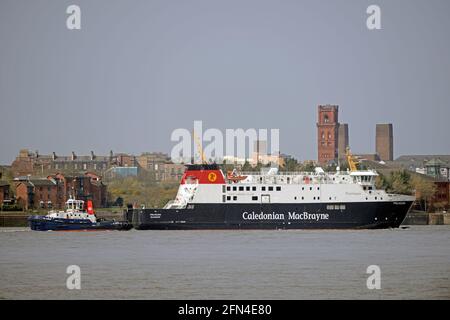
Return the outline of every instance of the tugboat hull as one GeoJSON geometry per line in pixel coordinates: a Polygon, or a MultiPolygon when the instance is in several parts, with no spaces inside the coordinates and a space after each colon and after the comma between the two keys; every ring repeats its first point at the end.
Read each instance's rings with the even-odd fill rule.
{"type": "Polygon", "coordinates": [[[131,221],[135,229],[142,230],[157,229],[161,230],[200,229],[367,229],[398,228],[403,221],[412,204],[412,201],[400,201],[398,202],[376,202],[344,203],[330,210],[326,203],[318,204],[228,204],[224,205],[218,204],[196,204],[187,209],[135,209],[128,212],[127,216],[131,221]]]}
{"type": "Polygon", "coordinates": [[[37,231],[83,231],[106,230],[129,230],[132,228],[132,224],[128,222],[120,221],[98,221],[94,223],[85,220],[75,219],[49,218],[45,216],[32,216],[28,219],[30,228],[37,231]]]}

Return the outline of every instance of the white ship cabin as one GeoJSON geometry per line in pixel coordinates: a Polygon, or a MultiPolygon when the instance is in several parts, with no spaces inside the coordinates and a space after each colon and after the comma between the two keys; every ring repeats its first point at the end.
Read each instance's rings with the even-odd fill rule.
{"type": "Polygon", "coordinates": [[[96,218],[94,214],[89,214],[85,209],[85,202],[82,200],[77,200],[72,198],[67,200],[65,206],[65,211],[50,211],[47,217],[51,218],[70,219],[87,219],[94,223],[96,222],[96,218]]]}
{"type": "Polygon", "coordinates": [[[203,183],[193,179],[188,179],[180,185],[176,199],[169,202],[164,208],[173,209],[193,208],[194,204],[220,203],[227,204],[250,203],[254,204],[279,203],[326,203],[328,207],[338,208],[345,211],[345,202],[365,202],[396,201],[397,196],[388,194],[383,190],[377,190],[375,186],[375,179],[378,174],[372,170],[340,171],[338,167],[336,172],[328,173],[318,166],[314,172],[278,172],[277,168],[272,168],[266,172],[259,173],[251,172],[229,172],[225,175],[219,170],[214,171],[223,178],[224,183],[203,183]]]}

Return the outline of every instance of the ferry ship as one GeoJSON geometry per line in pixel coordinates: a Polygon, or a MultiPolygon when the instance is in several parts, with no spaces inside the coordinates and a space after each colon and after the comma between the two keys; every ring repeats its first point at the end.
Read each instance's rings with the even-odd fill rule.
{"type": "Polygon", "coordinates": [[[62,211],[50,211],[46,216],[37,215],[31,216],[28,218],[30,229],[38,231],[78,231],[101,230],[128,230],[132,228],[132,225],[126,221],[120,221],[97,219],[94,212],[92,201],[88,199],[86,209],[85,206],[85,202],[81,200],[69,199],[66,203],[66,209],[62,211]]]}
{"type": "Polygon", "coordinates": [[[350,170],[327,173],[321,167],[316,167],[314,172],[299,172],[295,173],[279,172],[275,167],[264,173],[245,173],[229,172],[225,176],[217,164],[197,164],[187,165],[175,199],[168,202],[163,209],[129,209],[126,214],[135,229],[141,230],[152,229],[359,229],[398,228],[415,200],[414,196],[390,194],[375,187],[375,179],[378,174],[373,170],[358,170],[350,158],[350,170]]]}

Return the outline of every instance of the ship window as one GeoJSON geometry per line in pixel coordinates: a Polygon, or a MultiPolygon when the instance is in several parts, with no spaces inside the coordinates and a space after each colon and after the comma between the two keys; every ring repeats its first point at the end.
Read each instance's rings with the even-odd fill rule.
{"type": "Polygon", "coordinates": [[[246,191],[250,191],[250,186],[247,186],[246,189],[246,191]]]}
{"type": "Polygon", "coordinates": [[[237,200],[237,196],[233,196],[233,200],[236,201],[237,200]]]}
{"type": "Polygon", "coordinates": [[[231,196],[227,196],[227,200],[230,201],[231,200],[231,196]]]}
{"type": "Polygon", "coordinates": [[[261,190],[264,191],[266,190],[266,187],[264,186],[262,186],[261,190]]]}
{"type": "Polygon", "coordinates": [[[366,190],[366,188],[367,187],[363,186],[363,190],[366,190]]]}
{"type": "Polygon", "coordinates": [[[252,189],[254,191],[256,191],[257,187],[256,189],[256,186],[253,186],[252,189]]]}
{"type": "Polygon", "coordinates": [[[346,208],[346,206],[344,205],[340,205],[340,210],[345,210],[346,208]]]}
{"type": "Polygon", "coordinates": [[[313,197],[313,200],[316,200],[316,197],[313,197]]]}
{"type": "Polygon", "coordinates": [[[231,187],[229,186],[227,186],[227,191],[231,191],[231,187]]]}
{"type": "Polygon", "coordinates": [[[226,192],[225,189],[225,185],[223,185],[222,188],[222,192],[225,193],[226,192]]]}
{"type": "Polygon", "coordinates": [[[297,200],[297,197],[294,197],[294,200],[297,200]]]}
{"type": "Polygon", "coordinates": [[[304,200],[304,199],[303,195],[301,199],[304,200]]]}
{"type": "Polygon", "coordinates": [[[377,197],[375,197],[375,200],[377,200],[377,197]]]}
{"type": "Polygon", "coordinates": [[[226,197],[227,196],[223,195],[222,202],[226,202],[226,197]]]}
{"type": "Polygon", "coordinates": [[[268,191],[273,191],[273,187],[271,186],[269,186],[268,189],[268,191]]]}
{"type": "Polygon", "coordinates": [[[317,190],[320,190],[320,187],[317,187],[317,190]]]}
{"type": "Polygon", "coordinates": [[[329,197],[329,201],[330,200],[333,198],[329,197]]]}
{"type": "Polygon", "coordinates": [[[372,187],[370,186],[367,188],[370,190],[372,190],[372,187]]]}
{"type": "Polygon", "coordinates": [[[312,190],[312,187],[308,188],[311,190],[312,190]]]}
{"type": "Polygon", "coordinates": [[[304,187],[302,187],[302,190],[304,190],[304,187]]]}
{"type": "Polygon", "coordinates": [[[339,210],[340,206],[338,205],[334,205],[334,208],[335,210],[339,210]]]}
{"type": "Polygon", "coordinates": [[[258,196],[252,196],[252,200],[255,201],[259,200],[258,199],[258,196]]]}
{"type": "Polygon", "coordinates": [[[233,188],[233,191],[236,191],[237,189],[237,187],[235,185],[233,188]]]}
{"type": "Polygon", "coordinates": [[[320,200],[320,197],[317,197],[317,200],[320,200]]]}
{"type": "Polygon", "coordinates": [[[242,186],[240,186],[239,189],[239,191],[244,191],[244,187],[242,186]]]}
{"type": "Polygon", "coordinates": [[[276,191],[281,191],[281,186],[277,186],[276,189],[276,191]]]}

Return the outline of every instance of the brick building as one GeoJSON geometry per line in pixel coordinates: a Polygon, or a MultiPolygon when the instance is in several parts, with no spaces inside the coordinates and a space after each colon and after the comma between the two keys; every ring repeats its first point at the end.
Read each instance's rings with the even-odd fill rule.
{"type": "Polygon", "coordinates": [[[92,199],[94,207],[103,207],[107,205],[107,188],[96,174],[87,172],[83,175],[73,176],[67,176],[60,173],[43,178],[21,177],[15,179],[16,183],[16,197],[18,204],[22,206],[25,210],[40,208],[64,208],[66,201],[71,197],[81,200],[85,200],[92,199]]]}
{"type": "Polygon", "coordinates": [[[16,200],[19,205],[26,210],[30,209],[43,208],[49,208],[60,207],[58,204],[58,190],[55,181],[43,178],[39,179],[31,179],[18,180],[16,184],[16,200]]]}
{"type": "Polygon", "coordinates": [[[27,149],[22,149],[11,165],[11,169],[15,177],[19,176],[32,175],[32,176],[39,175],[43,176],[62,172],[74,174],[86,171],[96,172],[102,174],[112,166],[131,166],[136,165],[136,160],[134,156],[121,153],[115,154],[111,151],[108,156],[96,155],[93,151],[88,155],[78,155],[73,152],[69,156],[65,155],[58,155],[54,152],[50,155],[42,155],[37,151],[32,153],[27,149]]]}
{"type": "Polygon", "coordinates": [[[149,172],[158,171],[158,166],[161,164],[166,163],[170,161],[170,157],[167,154],[159,152],[154,152],[150,153],[143,153],[139,156],[135,158],[140,168],[149,172]]]}
{"type": "Polygon", "coordinates": [[[338,105],[318,105],[318,120],[317,124],[318,144],[318,161],[320,165],[326,165],[333,162],[336,162],[338,157],[338,140],[339,136],[338,131],[339,126],[338,117],[338,105]]]}
{"type": "Polygon", "coordinates": [[[379,156],[381,160],[386,161],[393,161],[393,124],[376,124],[376,152],[379,156]]]}

